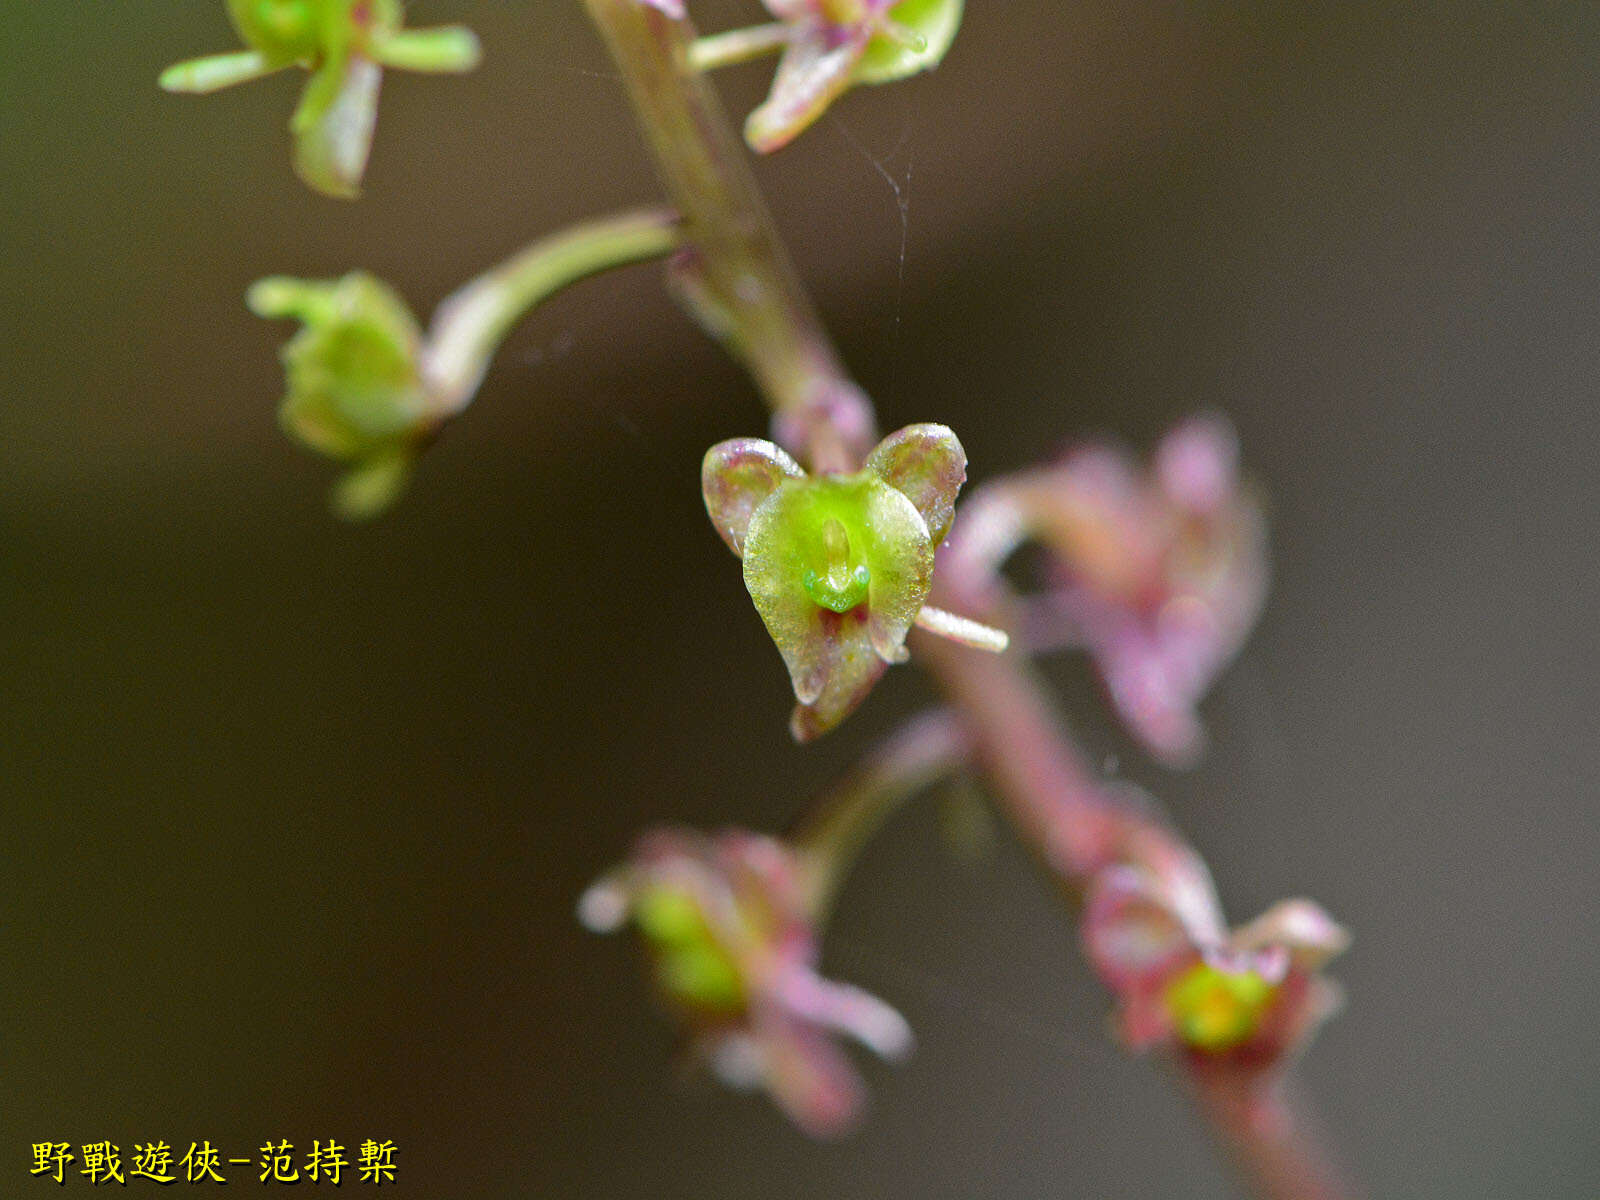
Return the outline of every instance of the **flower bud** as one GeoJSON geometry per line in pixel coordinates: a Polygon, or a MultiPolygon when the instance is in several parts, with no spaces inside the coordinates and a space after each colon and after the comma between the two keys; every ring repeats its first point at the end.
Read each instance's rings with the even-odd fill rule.
{"type": "Polygon", "coordinates": [[[408,308],[384,283],[364,273],[353,272],[336,281],[308,281],[277,277],[260,280],[247,294],[251,310],[266,318],[296,318],[304,325],[282,350],[288,388],[279,413],[285,429],[309,448],[353,466],[336,495],[336,506],[351,517],[374,515],[392,501],[404,485],[413,458],[434,434],[438,423],[420,373],[421,329],[408,308]]]}

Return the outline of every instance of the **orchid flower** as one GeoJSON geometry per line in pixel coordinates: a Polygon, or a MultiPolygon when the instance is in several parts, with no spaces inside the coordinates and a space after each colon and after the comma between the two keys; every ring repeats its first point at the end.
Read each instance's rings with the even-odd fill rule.
{"type": "Polygon", "coordinates": [[[1316,904],[1306,899],[1282,902],[1248,924],[1230,932],[1225,928],[1214,894],[1179,893],[1148,868],[1119,864],[1101,871],[1088,892],[1082,926],[1087,956],[1118,999],[1117,1028],[1124,1043],[1137,1050],[1166,1045],[1252,1069],[1275,1067],[1301,1047],[1340,1003],[1339,989],[1319,973],[1325,963],[1348,947],[1349,935],[1316,904]]]}
{"type": "Polygon", "coordinates": [[[950,526],[956,495],[965,477],[966,455],[952,431],[942,425],[910,425],[885,439],[871,453],[863,470],[845,474],[807,474],[787,453],[771,442],[746,437],[721,443],[707,452],[701,476],[708,515],[730,549],[743,560],[745,585],[788,668],[797,702],[790,726],[797,740],[809,741],[834,728],[860,704],[889,664],[906,660],[905,640],[914,623],[986,650],[1004,649],[1005,634],[925,605],[932,583],[935,551],[950,526]]]}
{"type": "MultiPolygon", "coordinates": [[[[747,143],[760,154],[780,149],[817,120],[833,101],[855,84],[881,84],[900,80],[936,67],[946,55],[960,25],[964,0],[763,0],[776,22],[701,38],[694,46],[693,63],[702,70],[722,66],[776,51],[781,55],[768,99],[749,116],[745,129],[747,143]]],[[[644,0],[672,18],[684,16],[680,0],[644,0]]]]}
{"type": "Polygon", "coordinates": [[[363,272],[353,272],[333,281],[311,281],[272,276],[253,285],[247,299],[254,313],[269,318],[293,317],[304,324],[281,352],[288,387],[279,412],[284,431],[313,450],[351,465],[335,492],[335,508],[350,518],[373,515],[388,506],[404,487],[417,454],[430,442],[443,421],[424,378],[422,329],[409,308],[385,283],[363,272]]]}
{"type": "Polygon", "coordinates": [[[883,1002],[854,987],[818,975],[819,937],[805,906],[801,859],[785,844],[770,837],[733,829],[711,837],[680,829],[662,829],[643,836],[629,860],[593,884],[579,901],[579,919],[594,932],[611,932],[631,921],[649,952],[655,987],[664,1005],[685,1028],[693,1055],[706,1063],[723,1082],[742,1090],[763,1089],[802,1130],[816,1137],[836,1136],[849,1128],[862,1109],[865,1092],[854,1069],[832,1038],[847,1035],[885,1058],[900,1059],[912,1049],[911,1031],[901,1016],[883,1002]]]}
{"type": "Polygon", "coordinates": [[[312,73],[290,125],[295,138],[294,162],[298,174],[312,189],[337,198],[356,197],[369,155],[383,66],[423,72],[456,73],[472,69],[481,57],[477,38],[468,30],[456,26],[414,30],[403,29],[400,0],[228,0],[229,17],[248,49],[181,62],[163,72],[160,86],[172,92],[208,93],[298,64],[312,73]]]}
{"type": "Polygon", "coordinates": [[[1049,552],[1049,594],[1037,607],[1033,649],[1063,642],[1088,651],[1122,720],[1153,754],[1171,766],[1190,765],[1204,748],[1204,733],[1194,709],[1243,644],[1260,611],[1267,582],[1265,524],[1259,503],[1239,477],[1233,430],[1218,416],[1202,416],[1182,422],[1162,439],[1149,470],[1140,470],[1122,448],[1098,443],[1078,447],[1057,463],[999,480],[973,497],[964,511],[962,537],[991,572],[1025,540],[1038,540],[1049,552]]]}

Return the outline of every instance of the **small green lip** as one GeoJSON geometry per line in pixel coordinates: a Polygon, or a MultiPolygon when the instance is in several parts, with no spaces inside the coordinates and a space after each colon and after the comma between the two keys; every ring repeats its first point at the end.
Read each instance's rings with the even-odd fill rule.
{"type": "Polygon", "coordinates": [[[858,607],[867,600],[871,574],[864,564],[856,567],[844,587],[836,586],[813,570],[806,570],[801,581],[808,596],[821,607],[841,615],[858,607]]]}

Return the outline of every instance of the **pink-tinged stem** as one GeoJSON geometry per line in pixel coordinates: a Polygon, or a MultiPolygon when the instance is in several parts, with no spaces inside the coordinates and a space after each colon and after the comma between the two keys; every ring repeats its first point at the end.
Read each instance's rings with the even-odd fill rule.
{"type": "MultiPolygon", "coordinates": [[[[1097,784],[1079,754],[1063,734],[1054,707],[1030,667],[1016,657],[974,653],[933,636],[913,634],[913,655],[934,673],[973,736],[979,758],[1006,814],[1075,902],[1096,872],[1133,854],[1159,854],[1176,865],[1194,857],[1165,825],[1114,799],[1116,794],[1097,784]]],[[[1200,1111],[1255,1195],[1265,1200],[1344,1200],[1351,1195],[1274,1080],[1260,1075],[1220,1074],[1198,1056],[1182,1059],[1200,1111]]]]}
{"type": "Polygon", "coordinates": [[[1271,1200],[1345,1200],[1355,1194],[1327,1158],[1312,1131],[1306,1127],[1306,1118],[1295,1110],[1280,1083],[1223,1076],[1207,1071],[1192,1071],[1191,1075],[1198,1104],[1228,1155],[1256,1195],[1271,1200]]]}
{"type": "MultiPolygon", "coordinates": [[[[687,245],[676,263],[683,296],[707,327],[747,366],[775,416],[778,439],[809,458],[814,471],[843,471],[857,468],[875,439],[870,403],[845,374],[783,248],[732,128],[705,79],[690,63],[695,33],[687,20],[669,15],[643,0],[583,0],[611,50],[671,200],[682,215],[687,245]]],[[[949,696],[1010,820],[1075,900],[1096,872],[1112,863],[1151,855],[1203,873],[1194,852],[1160,822],[1116,800],[1096,780],[1071,743],[1047,694],[1021,656],[984,654],[916,631],[912,651],[934,673],[949,696]]],[[[1202,1112],[1264,1200],[1334,1200],[1345,1195],[1279,1094],[1252,1090],[1263,1085],[1215,1078],[1198,1067],[1189,1071],[1202,1112]]],[[[952,545],[940,566],[941,604],[984,617],[1006,599],[990,574],[952,545]]],[[[866,806],[867,825],[883,814],[866,806]]],[[[920,753],[936,744],[911,740],[920,753]]]]}
{"type": "Polygon", "coordinates": [[[667,191],[684,220],[686,244],[673,264],[680,295],[702,322],[748,368],[776,415],[778,439],[818,471],[839,471],[857,468],[875,440],[871,406],[846,374],[794,270],[750,170],[742,146],[704,75],[692,67],[693,26],[639,0],[584,0],[622,74],[631,101],[667,191]]]}
{"type": "Polygon", "coordinates": [[[934,673],[974,738],[979,762],[995,787],[1000,804],[1055,877],[1076,887],[1113,858],[1126,822],[1122,815],[1106,811],[1092,799],[1098,790],[1082,762],[1062,739],[1058,725],[1026,663],[1010,657],[979,653],[919,631],[910,638],[913,658],[934,673]]]}

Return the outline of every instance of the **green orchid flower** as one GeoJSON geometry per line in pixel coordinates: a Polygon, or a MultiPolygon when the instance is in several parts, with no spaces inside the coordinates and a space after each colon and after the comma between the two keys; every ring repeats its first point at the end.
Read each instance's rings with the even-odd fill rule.
{"type": "Polygon", "coordinates": [[[714,445],[705,458],[701,480],[708,513],[727,545],[743,559],[745,584],[789,671],[797,704],[790,726],[797,740],[809,741],[835,727],[861,703],[888,665],[906,659],[905,641],[914,623],[987,649],[1004,649],[1006,635],[928,607],[935,552],[950,527],[956,496],[965,478],[966,456],[954,433],[944,426],[923,423],[900,430],[876,446],[862,470],[853,473],[809,475],[775,443],[749,437],[714,445]]]}
{"type": "Polygon", "coordinates": [[[334,506],[343,515],[356,519],[376,515],[394,501],[409,478],[415,458],[434,436],[443,418],[423,375],[423,332],[410,310],[388,286],[366,273],[353,272],[331,282],[271,277],[252,286],[247,301],[257,316],[300,319],[304,326],[282,350],[288,388],[279,413],[285,431],[308,447],[351,466],[334,491],[334,506]]]}

